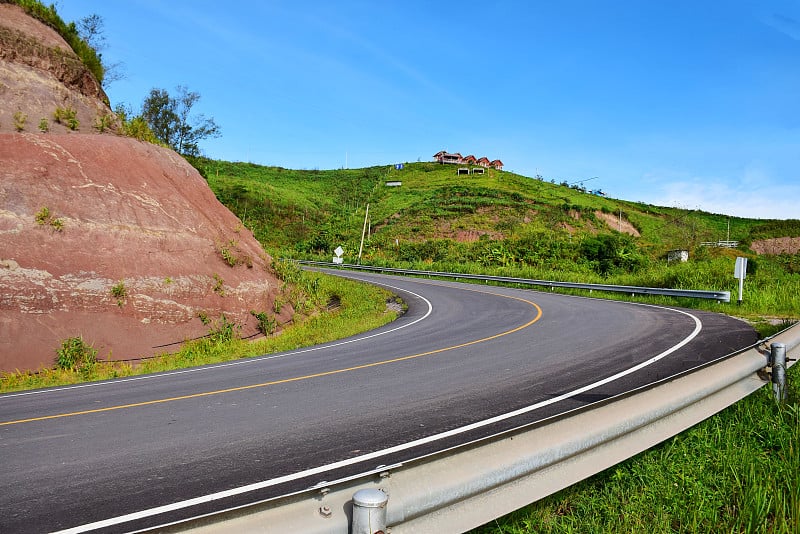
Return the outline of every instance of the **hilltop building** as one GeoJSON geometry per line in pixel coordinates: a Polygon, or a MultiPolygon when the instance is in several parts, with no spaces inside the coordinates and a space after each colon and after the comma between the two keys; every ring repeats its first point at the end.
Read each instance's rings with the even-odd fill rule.
{"type": "Polygon", "coordinates": [[[484,168],[493,168],[501,171],[503,167],[503,163],[500,159],[490,160],[485,156],[478,159],[473,155],[463,156],[459,153],[449,153],[444,150],[442,150],[433,155],[434,161],[444,164],[478,165],[484,168]]]}

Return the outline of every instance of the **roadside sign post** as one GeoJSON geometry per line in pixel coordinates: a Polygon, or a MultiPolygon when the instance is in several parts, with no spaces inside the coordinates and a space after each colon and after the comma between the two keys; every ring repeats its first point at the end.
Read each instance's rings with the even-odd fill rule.
{"type": "Polygon", "coordinates": [[[341,246],[338,246],[334,251],[335,255],[333,258],[333,263],[336,264],[342,264],[343,260],[342,255],[344,251],[341,246]]]}
{"type": "Polygon", "coordinates": [[[741,306],[743,294],[743,287],[744,279],[746,276],[747,262],[747,258],[741,257],[737,257],[735,265],[734,277],[739,279],[739,286],[738,299],[737,304],[741,306]]]}

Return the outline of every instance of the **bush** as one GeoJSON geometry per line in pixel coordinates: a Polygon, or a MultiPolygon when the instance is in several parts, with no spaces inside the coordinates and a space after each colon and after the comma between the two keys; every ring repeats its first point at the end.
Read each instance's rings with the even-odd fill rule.
{"type": "Polygon", "coordinates": [[[66,370],[77,371],[84,375],[89,374],[97,362],[96,357],[97,352],[93,347],[89,345],[79,336],[69,338],[62,342],[61,347],[57,350],[56,365],[59,369],[66,370]]]}
{"type": "Polygon", "coordinates": [[[123,281],[121,281],[110,289],[111,296],[117,299],[117,305],[122,307],[127,296],[127,289],[123,281]]]}
{"type": "Polygon", "coordinates": [[[55,121],[60,124],[66,125],[69,129],[74,131],[78,129],[80,123],[77,118],[77,112],[74,108],[68,107],[67,108],[57,107],[53,115],[55,121]]]}
{"type": "Polygon", "coordinates": [[[14,124],[16,131],[21,132],[24,130],[27,119],[27,115],[21,112],[22,111],[18,111],[13,115],[14,124]]]}
{"type": "Polygon", "coordinates": [[[228,320],[224,314],[220,314],[220,318],[214,324],[210,326],[208,336],[209,341],[215,344],[227,343],[235,339],[239,339],[239,332],[241,326],[228,320]]]}
{"type": "Polygon", "coordinates": [[[272,334],[275,330],[277,326],[277,322],[275,318],[271,317],[265,312],[257,312],[253,309],[250,313],[258,320],[258,329],[263,335],[268,336],[272,334]]]}

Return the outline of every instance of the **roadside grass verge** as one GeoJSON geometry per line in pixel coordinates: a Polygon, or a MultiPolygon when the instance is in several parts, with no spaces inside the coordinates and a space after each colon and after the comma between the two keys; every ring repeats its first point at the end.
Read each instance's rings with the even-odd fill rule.
{"type": "Polygon", "coordinates": [[[800,399],[798,384],[800,374],[794,366],[788,370],[788,401],[781,405],[777,404],[768,385],[692,428],[630,459],[548,497],[474,530],[472,534],[574,533],[628,532],[633,533],[716,532],[793,534],[800,531],[800,399]]]}
{"type": "Polygon", "coordinates": [[[65,385],[166,371],[291,350],[344,338],[385,325],[398,317],[397,312],[387,308],[387,302],[396,298],[388,291],[375,286],[317,273],[302,273],[304,281],[317,287],[318,303],[309,314],[296,318],[294,324],[286,325],[279,333],[251,341],[239,339],[236,325],[222,318],[211,323],[209,336],[184,343],[178,352],[164,353],[137,363],[100,361],[80,369],[45,368],[35,372],[14,372],[0,375],[0,392],[7,392],[65,385]],[[324,303],[336,302],[337,306],[329,308],[324,303]]]}

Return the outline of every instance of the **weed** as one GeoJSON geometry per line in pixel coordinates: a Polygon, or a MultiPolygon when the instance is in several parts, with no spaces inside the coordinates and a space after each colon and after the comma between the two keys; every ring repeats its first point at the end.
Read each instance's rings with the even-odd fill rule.
{"type": "Polygon", "coordinates": [[[224,284],[224,280],[215,272],[213,276],[214,280],[213,291],[221,296],[225,296],[224,284]]]}
{"type": "Polygon", "coordinates": [[[80,337],[72,337],[63,341],[60,348],[57,349],[56,364],[57,368],[64,370],[77,371],[86,378],[91,372],[97,362],[96,357],[97,351],[80,337]]]}
{"type": "Polygon", "coordinates": [[[210,320],[206,312],[204,311],[199,311],[198,313],[197,311],[197,316],[200,320],[203,325],[207,326],[210,324],[210,320]]]}
{"type": "Polygon", "coordinates": [[[125,300],[127,297],[127,289],[124,283],[124,280],[122,280],[112,287],[110,291],[111,295],[117,300],[117,305],[121,308],[124,304],[125,300]]]}
{"type": "Polygon", "coordinates": [[[228,343],[235,339],[239,339],[239,333],[241,326],[228,320],[224,314],[220,314],[220,318],[212,325],[207,336],[209,341],[216,344],[228,343]]]}
{"type": "Polygon", "coordinates": [[[67,108],[57,107],[53,115],[55,121],[60,124],[65,125],[71,130],[76,131],[79,126],[79,122],[77,118],[77,112],[74,108],[68,107],[67,108]]]}
{"type": "Polygon", "coordinates": [[[44,225],[49,223],[51,217],[49,207],[43,207],[36,213],[35,218],[36,222],[40,225],[44,225]]]}
{"type": "Polygon", "coordinates": [[[21,132],[24,130],[27,119],[27,115],[20,111],[16,111],[13,116],[15,129],[19,132],[21,132]]]}
{"type": "Polygon", "coordinates": [[[64,223],[62,219],[53,217],[49,208],[45,206],[40,209],[35,215],[35,219],[36,223],[43,226],[48,224],[54,230],[58,232],[63,231],[64,223]]]}
{"type": "Polygon", "coordinates": [[[237,266],[238,262],[238,258],[225,246],[221,246],[219,249],[220,254],[225,262],[231,267],[237,266]]]}
{"type": "Polygon", "coordinates": [[[275,318],[270,316],[265,312],[257,312],[251,309],[251,313],[258,321],[258,328],[260,332],[266,336],[270,335],[276,330],[277,326],[277,322],[275,318]]]}
{"type": "Polygon", "coordinates": [[[38,128],[42,133],[46,133],[49,132],[50,128],[48,119],[46,117],[42,117],[39,122],[38,128]]]}
{"type": "Polygon", "coordinates": [[[166,285],[170,285],[173,283],[173,279],[170,277],[168,276],[164,278],[163,283],[166,285]]]}
{"type": "Polygon", "coordinates": [[[111,115],[107,114],[102,114],[95,118],[94,128],[99,132],[102,133],[109,129],[112,124],[112,119],[111,115]]]}

